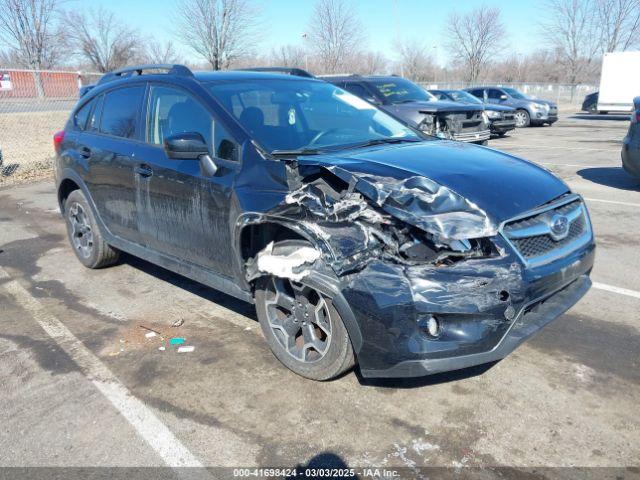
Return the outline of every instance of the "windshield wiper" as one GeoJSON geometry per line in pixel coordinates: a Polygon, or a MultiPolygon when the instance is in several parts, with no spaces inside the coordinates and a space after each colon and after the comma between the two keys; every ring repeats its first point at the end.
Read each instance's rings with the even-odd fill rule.
{"type": "Polygon", "coordinates": [[[310,155],[317,155],[323,152],[317,149],[307,148],[303,148],[301,149],[289,149],[291,150],[283,149],[278,149],[271,151],[271,155],[276,156],[287,156],[310,155]]]}
{"type": "Polygon", "coordinates": [[[373,139],[366,142],[356,144],[343,147],[346,149],[355,148],[363,148],[371,146],[386,144],[396,144],[406,142],[412,143],[415,142],[420,142],[423,140],[419,138],[383,138],[379,139],[373,139]]]}

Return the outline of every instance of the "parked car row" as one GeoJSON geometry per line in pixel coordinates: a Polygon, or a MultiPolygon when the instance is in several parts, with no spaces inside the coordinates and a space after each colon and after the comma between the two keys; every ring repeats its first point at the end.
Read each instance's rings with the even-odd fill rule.
{"type": "MultiPolygon", "coordinates": [[[[426,130],[473,141],[489,127],[481,104],[450,102],[441,111],[429,93],[397,77],[369,78],[361,83],[372,97],[367,101],[331,83],[314,78],[251,72],[193,72],[183,65],[131,67],[107,74],[80,98],[63,130],[54,135],[56,190],[71,246],[81,264],[93,269],[115,264],[122,250],[253,304],[265,338],[277,359],[297,374],[316,380],[330,379],[357,364],[363,377],[402,377],[426,375],[498,361],[577,302],[588,291],[596,247],[585,202],[552,172],[500,151],[426,135],[426,130]],[[402,116],[422,127],[413,128],[402,116]]],[[[347,79],[331,79],[347,88],[347,79]]]]}

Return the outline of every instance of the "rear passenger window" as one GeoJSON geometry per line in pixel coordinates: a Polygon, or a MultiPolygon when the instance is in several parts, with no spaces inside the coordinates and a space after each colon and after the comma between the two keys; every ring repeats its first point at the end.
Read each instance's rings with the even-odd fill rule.
{"type": "Polygon", "coordinates": [[[75,127],[81,130],[85,130],[89,116],[92,107],[95,103],[95,99],[88,102],[77,111],[74,116],[74,123],[75,127]]]}
{"type": "Polygon", "coordinates": [[[100,125],[100,132],[124,138],[134,138],[136,130],[138,114],[140,110],[141,102],[144,92],[144,86],[138,86],[134,87],[122,88],[108,93],[105,96],[100,125]]]}

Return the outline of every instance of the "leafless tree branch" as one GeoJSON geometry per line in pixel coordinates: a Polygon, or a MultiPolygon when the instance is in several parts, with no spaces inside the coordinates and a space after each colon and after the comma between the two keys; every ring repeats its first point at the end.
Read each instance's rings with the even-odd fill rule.
{"type": "Polygon", "coordinates": [[[312,18],[309,25],[309,37],[310,43],[318,58],[322,73],[336,73],[341,70],[349,70],[349,61],[362,50],[361,46],[364,36],[361,24],[358,20],[352,5],[348,0],[318,0],[314,8],[312,18]]]}
{"type": "Polygon", "coordinates": [[[464,15],[454,12],[449,16],[445,32],[448,39],[447,45],[455,58],[463,63],[468,71],[467,80],[476,81],[489,62],[490,58],[501,52],[506,34],[505,28],[500,19],[500,10],[496,8],[490,8],[486,6],[482,6],[464,15]]]}
{"type": "Polygon", "coordinates": [[[59,12],[60,0],[0,0],[0,44],[6,45],[10,51],[9,55],[20,63],[22,67],[36,69],[45,69],[50,68],[57,64],[64,48],[64,37],[57,28],[56,21],[59,12]]]}
{"type": "Polygon", "coordinates": [[[103,9],[91,10],[88,14],[77,12],[69,12],[66,16],[66,22],[69,27],[68,34],[75,53],[88,62],[99,72],[106,72],[123,67],[140,59],[143,41],[139,35],[133,30],[119,21],[114,14],[103,9]]]}
{"type": "Polygon", "coordinates": [[[202,58],[208,62],[215,71],[226,68],[233,62],[249,53],[256,42],[257,32],[256,10],[250,0],[181,0],[178,11],[179,29],[176,34],[180,40],[202,58]]]}

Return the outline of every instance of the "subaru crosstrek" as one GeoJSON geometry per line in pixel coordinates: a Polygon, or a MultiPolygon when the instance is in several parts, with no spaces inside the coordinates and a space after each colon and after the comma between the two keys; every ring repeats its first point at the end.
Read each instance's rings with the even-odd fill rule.
{"type": "Polygon", "coordinates": [[[527,161],[487,148],[428,136],[397,121],[369,103],[332,84],[315,79],[255,72],[193,72],[182,66],[136,67],[107,74],[80,99],[63,131],[55,134],[57,193],[72,249],[85,267],[98,268],[114,264],[122,250],[256,305],[262,331],[275,356],[294,372],[317,381],[334,377],[357,363],[364,377],[418,376],[500,360],[530,336],[576,303],[588,291],[595,247],[585,202],[552,173],[527,161]]]}

